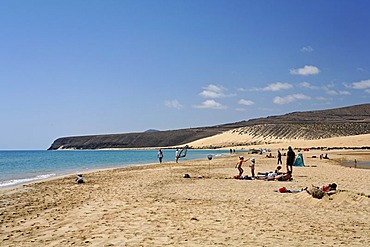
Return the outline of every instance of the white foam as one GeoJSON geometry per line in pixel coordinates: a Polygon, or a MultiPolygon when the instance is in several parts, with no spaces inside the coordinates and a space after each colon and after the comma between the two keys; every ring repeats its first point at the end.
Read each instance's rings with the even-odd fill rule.
{"type": "Polygon", "coordinates": [[[212,155],[215,157],[227,157],[231,155],[227,154],[221,153],[222,154],[218,154],[212,155]]]}
{"type": "Polygon", "coordinates": [[[39,175],[35,177],[29,178],[17,179],[0,182],[0,188],[11,186],[13,186],[19,184],[30,182],[38,180],[46,179],[57,175],[55,174],[46,174],[42,175],[39,175]]]}

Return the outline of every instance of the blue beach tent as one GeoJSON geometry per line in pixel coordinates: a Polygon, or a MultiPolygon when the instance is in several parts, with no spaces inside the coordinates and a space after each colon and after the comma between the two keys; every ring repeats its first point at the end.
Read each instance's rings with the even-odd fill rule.
{"type": "Polygon", "coordinates": [[[293,166],[298,166],[302,167],[306,166],[304,164],[303,156],[302,154],[298,154],[293,164],[293,166]]]}

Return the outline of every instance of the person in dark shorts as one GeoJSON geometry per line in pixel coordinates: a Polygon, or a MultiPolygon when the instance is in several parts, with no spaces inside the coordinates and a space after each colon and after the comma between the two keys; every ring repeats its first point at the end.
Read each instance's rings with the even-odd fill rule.
{"type": "Polygon", "coordinates": [[[286,164],[287,170],[288,173],[289,171],[292,175],[293,165],[293,164],[295,160],[295,153],[290,145],[288,148],[286,164]]]}
{"type": "Polygon", "coordinates": [[[279,164],[277,165],[282,164],[282,155],[279,149],[278,152],[278,156],[277,154],[278,159],[277,164],[279,164]]]}
{"type": "Polygon", "coordinates": [[[158,154],[158,156],[157,154],[160,163],[162,163],[163,155],[164,157],[163,153],[161,149],[159,149],[158,154]]]}

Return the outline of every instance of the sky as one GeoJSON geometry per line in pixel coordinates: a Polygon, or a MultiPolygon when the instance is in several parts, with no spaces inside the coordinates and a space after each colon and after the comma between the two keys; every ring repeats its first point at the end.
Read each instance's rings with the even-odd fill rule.
{"type": "Polygon", "coordinates": [[[151,129],[166,130],[210,126],[299,111],[328,109],[366,103],[370,103],[370,1],[364,0],[351,1],[333,0],[322,1],[226,0],[131,0],[71,0],[57,1],[35,0],[1,0],[0,8],[0,150],[46,150],[58,137],[141,132],[151,129]]]}

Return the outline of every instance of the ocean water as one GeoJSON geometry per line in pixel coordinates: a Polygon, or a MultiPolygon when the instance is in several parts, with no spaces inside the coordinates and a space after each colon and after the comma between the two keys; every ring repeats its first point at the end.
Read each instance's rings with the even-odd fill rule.
{"type": "MultiPolygon", "coordinates": [[[[0,188],[2,188],[39,180],[61,175],[82,173],[97,169],[125,167],[142,164],[158,163],[157,150],[121,150],[107,151],[103,150],[95,151],[68,151],[0,151],[0,188]]],[[[188,150],[186,157],[180,159],[180,163],[183,160],[208,159],[207,155],[212,155],[213,157],[230,155],[227,150],[188,150]]],[[[175,159],[175,150],[163,150],[164,155],[163,162],[173,162],[175,159]]]]}
{"type": "Polygon", "coordinates": [[[370,162],[362,161],[364,162],[357,162],[357,164],[354,163],[356,162],[345,162],[341,165],[348,167],[353,168],[357,167],[355,168],[370,169],[370,162]]]}

